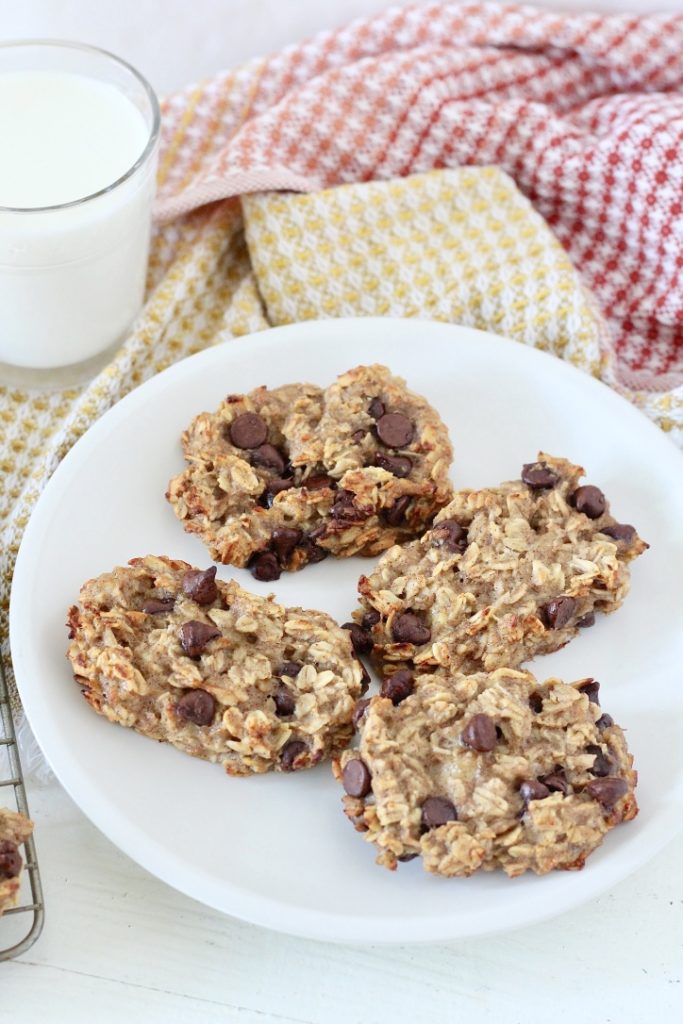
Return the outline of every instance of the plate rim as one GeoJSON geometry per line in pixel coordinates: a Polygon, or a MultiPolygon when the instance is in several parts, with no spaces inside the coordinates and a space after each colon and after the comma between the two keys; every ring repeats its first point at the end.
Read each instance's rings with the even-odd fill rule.
{"type": "MultiPolygon", "coordinates": [[[[25,603],[25,574],[30,570],[33,533],[40,535],[41,519],[51,500],[51,495],[78,470],[78,460],[126,418],[129,408],[140,407],[145,397],[157,394],[188,372],[186,367],[219,364],[237,347],[259,345],[266,348],[278,341],[273,335],[316,334],[322,327],[326,330],[381,325],[382,329],[435,328],[451,334],[451,344],[475,342],[515,347],[519,358],[534,361],[575,378],[626,413],[662,447],[662,451],[683,465],[683,453],[643,412],[608,385],[556,356],[489,331],[443,321],[387,317],[323,318],[278,326],[237,338],[231,338],[178,361],[138,386],[113,405],[81,435],[55,469],[37,501],[24,532],[15,565],[10,598],[10,641],[17,685],[29,723],[59,783],[99,831],[145,870],[185,895],[230,916],[286,934],[330,942],[404,944],[409,929],[411,942],[425,943],[481,937],[533,925],[583,905],[645,865],[683,829],[683,818],[674,832],[661,834],[649,845],[646,857],[628,856],[628,849],[622,850],[621,871],[605,880],[597,871],[577,895],[568,887],[566,898],[554,899],[551,905],[535,911],[520,922],[471,922],[464,931],[452,913],[443,917],[364,917],[296,907],[297,921],[283,921],[283,910],[290,906],[223,879],[223,890],[230,895],[230,906],[205,891],[211,883],[204,870],[187,871],[189,865],[128,820],[116,805],[97,803],[97,793],[89,777],[75,782],[75,763],[54,765],[49,742],[45,746],[41,717],[33,704],[34,690],[23,680],[21,626],[16,606],[25,603]],[[387,935],[388,928],[402,934],[387,935]]],[[[536,882],[542,889],[542,877],[536,882]]]]}

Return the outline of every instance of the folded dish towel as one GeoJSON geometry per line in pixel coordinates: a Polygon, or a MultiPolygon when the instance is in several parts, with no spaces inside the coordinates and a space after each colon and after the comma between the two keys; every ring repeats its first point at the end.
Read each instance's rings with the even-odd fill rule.
{"type": "Polygon", "coordinates": [[[380,314],[438,318],[483,327],[553,352],[620,389],[681,444],[683,435],[683,17],[558,16],[527,7],[441,4],[396,8],[223,74],[164,102],[158,217],[150,266],[148,302],[135,329],[109,366],[86,387],[48,394],[0,388],[3,441],[0,463],[0,634],[6,638],[9,585],[21,534],[37,497],[65,452],[93,421],[129,390],[181,357],[227,338],[308,317],[380,314]]]}

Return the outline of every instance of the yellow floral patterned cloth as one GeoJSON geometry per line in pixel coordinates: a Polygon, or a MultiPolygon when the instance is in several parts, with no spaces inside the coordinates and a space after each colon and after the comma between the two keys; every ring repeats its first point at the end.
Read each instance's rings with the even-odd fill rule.
{"type": "Polygon", "coordinates": [[[280,324],[315,318],[355,315],[421,317],[481,327],[551,352],[592,373],[600,374],[602,324],[568,257],[547,226],[505,173],[495,168],[468,168],[431,172],[389,182],[349,185],[311,194],[265,193],[244,197],[245,232],[252,265],[269,324],[280,324]]]}
{"type": "MultiPolygon", "coordinates": [[[[86,387],[49,393],[0,388],[0,414],[2,418],[0,523],[1,529],[0,630],[5,658],[10,584],[21,535],[37,499],[56,465],[81,434],[124,394],[180,358],[211,345],[279,324],[318,317],[365,315],[424,317],[473,325],[552,352],[593,375],[611,378],[603,321],[560,244],[508,176],[494,167],[432,171],[393,181],[347,185],[310,194],[261,193],[208,206],[156,230],[150,266],[148,300],[137,325],[110,365],[86,387]]],[[[653,395],[642,399],[652,402],[665,397],[653,395]]]]}

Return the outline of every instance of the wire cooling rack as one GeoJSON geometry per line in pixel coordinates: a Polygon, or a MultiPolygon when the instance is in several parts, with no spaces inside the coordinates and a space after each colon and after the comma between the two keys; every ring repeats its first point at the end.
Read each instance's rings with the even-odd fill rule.
{"type": "MultiPolygon", "coordinates": [[[[32,835],[24,844],[24,874],[18,905],[6,911],[0,921],[0,961],[16,957],[30,948],[40,935],[44,919],[44,908],[42,887],[34,840],[32,835]]],[[[3,664],[0,655],[0,803],[29,817],[28,805],[3,664]]]]}

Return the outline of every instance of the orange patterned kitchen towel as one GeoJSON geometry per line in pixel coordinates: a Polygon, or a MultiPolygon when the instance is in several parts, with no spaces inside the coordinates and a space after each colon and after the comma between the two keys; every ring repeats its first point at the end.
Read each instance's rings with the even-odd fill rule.
{"type": "MultiPolygon", "coordinates": [[[[167,157],[158,213],[166,219],[225,196],[269,189],[312,191],[342,183],[392,179],[428,169],[469,165],[498,165],[505,170],[548,222],[593,291],[609,321],[623,382],[634,388],[673,390],[683,379],[683,16],[626,17],[570,16],[499,4],[443,4],[399,8],[314,39],[173,98],[166,107],[167,157]]],[[[680,415],[680,393],[673,404],[680,415]]]]}

